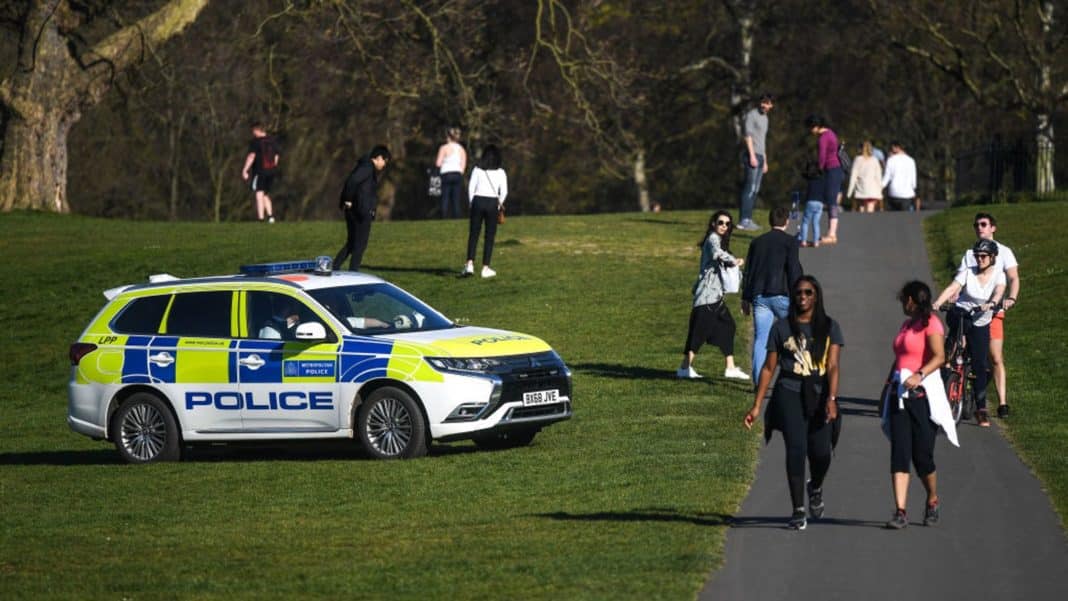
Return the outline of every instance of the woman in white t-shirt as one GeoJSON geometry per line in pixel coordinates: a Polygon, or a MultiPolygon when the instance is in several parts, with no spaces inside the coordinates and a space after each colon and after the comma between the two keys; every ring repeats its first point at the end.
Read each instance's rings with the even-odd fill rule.
{"type": "Polygon", "coordinates": [[[483,248],[481,277],[486,278],[494,277],[497,273],[490,266],[496,231],[508,192],[507,176],[502,166],[500,150],[494,145],[490,144],[483,151],[479,165],[472,170],[469,183],[470,215],[467,260],[461,275],[465,276],[474,275],[474,261],[478,240],[484,221],[485,227],[485,239],[483,248]]]}
{"type": "Polygon", "coordinates": [[[461,129],[457,127],[450,127],[446,134],[446,142],[439,147],[435,163],[441,175],[441,218],[461,217],[460,201],[463,190],[463,174],[466,170],[467,156],[465,149],[459,142],[461,135],[461,129]]]}
{"type": "Polygon", "coordinates": [[[988,428],[990,424],[986,407],[986,390],[989,378],[987,361],[990,343],[990,325],[993,315],[993,309],[1000,304],[1005,292],[1006,282],[1004,272],[994,268],[999,248],[993,240],[978,239],[972,249],[977,266],[958,271],[954,279],[939,296],[933,305],[938,307],[956,295],[957,300],[947,319],[950,331],[949,340],[956,340],[958,323],[963,323],[966,345],[975,379],[974,390],[976,402],[978,425],[988,428]]]}

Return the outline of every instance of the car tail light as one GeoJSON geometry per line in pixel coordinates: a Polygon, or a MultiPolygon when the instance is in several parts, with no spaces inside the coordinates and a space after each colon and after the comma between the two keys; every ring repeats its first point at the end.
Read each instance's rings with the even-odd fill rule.
{"type": "Polygon", "coordinates": [[[70,362],[72,366],[77,366],[82,358],[89,353],[97,349],[97,345],[90,343],[74,343],[70,346],[69,353],[70,362]]]}

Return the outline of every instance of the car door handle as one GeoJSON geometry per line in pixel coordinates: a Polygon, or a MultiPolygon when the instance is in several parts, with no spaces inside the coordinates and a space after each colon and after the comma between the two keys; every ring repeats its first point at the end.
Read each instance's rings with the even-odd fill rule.
{"type": "Polygon", "coordinates": [[[238,363],[241,365],[253,370],[260,369],[266,362],[256,354],[253,354],[239,359],[238,363]]]}
{"type": "Polygon", "coordinates": [[[156,354],[149,356],[149,361],[160,367],[167,367],[175,362],[175,360],[172,355],[166,352],[160,352],[156,354]]]}

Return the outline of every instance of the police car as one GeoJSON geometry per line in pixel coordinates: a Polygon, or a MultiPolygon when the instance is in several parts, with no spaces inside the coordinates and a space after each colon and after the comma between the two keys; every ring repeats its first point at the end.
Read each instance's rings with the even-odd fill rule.
{"type": "Polygon", "coordinates": [[[184,447],[199,442],[355,438],[376,458],[409,458],[425,454],[430,441],[472,439],[481,446],[516,446],[529,444],[542,427],[571,417],[571,372],[556,352],[542,340],[522,333],[458,325],[396,285],[360,272],[332,272],[329,257],[315,260],[242,266],[240,275],[183,279],[164,274],[150,277],[149,282],[105,291],[108,302],[70,349],[68,424],[75,432],[114,443],[124,460],[137,463],[179,459],[184,447]]]}

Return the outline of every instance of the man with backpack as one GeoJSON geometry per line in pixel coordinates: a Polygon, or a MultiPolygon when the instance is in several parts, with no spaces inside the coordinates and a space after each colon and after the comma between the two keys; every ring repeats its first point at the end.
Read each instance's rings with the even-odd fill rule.
{"type": "Polygon", "coordinates": [[[253,139],[249,142],[249,149],[242,172],[242,179],[247,182],[251,180],[251,188],[255,193],[257,216],[262,223],[266,219],[268,223],[274,223],[273,208],[269,194],[277,169],[280,158],[279,149],[276,139],[272,136],[267,135],[265,128],[261,123],[257,123],[252,126],[253,139]]]}

